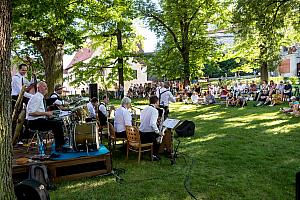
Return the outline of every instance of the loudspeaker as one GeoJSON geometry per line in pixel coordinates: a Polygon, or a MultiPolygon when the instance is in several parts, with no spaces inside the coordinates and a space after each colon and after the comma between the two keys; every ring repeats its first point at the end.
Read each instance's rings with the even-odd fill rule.
{"type": "Polygon", "coordinates": [[[295,189],[296,193],[296,200],[300,200],[300,171],[296,173],[296,191],[295,189]]]}
{"type": "Polygon", "coordinates": [[[27,179],[18,184],[14,187],[15,194],[17,198],[17,200],[50,200],[50,198],[49,194],[44,185],[37,181],[32,179],[27,179]]]}
{"type": "Polygon", "coordinates": [[[97,84],[89,84],[89,96],[91,100],[93,97],[99,98],[98,97],[98,89],[97,84]]]}
{"type": "Polygon", "coordinates": [[[185,137],[194,136],[195,129],[195,125],[194,122],[186,120],[182,122],[175,130],[177,134],[178,137],[185,137]]]}

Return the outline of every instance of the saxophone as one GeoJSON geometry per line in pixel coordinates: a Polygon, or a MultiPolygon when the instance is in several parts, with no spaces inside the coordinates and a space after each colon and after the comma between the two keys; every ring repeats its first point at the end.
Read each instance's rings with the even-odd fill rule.
{"type": "Polygon", "coordinates": [[[158,123],[157,121],[159,130],[159,136],[157,138],[157,142],[161,144],[164,136],[164,133],[167,128],[168,127],[164,127],[163,124],[163,123],[165,119],[164,117],[165,111],[166,110],[162,109],[162,116],[158,118],[158,123]]]}

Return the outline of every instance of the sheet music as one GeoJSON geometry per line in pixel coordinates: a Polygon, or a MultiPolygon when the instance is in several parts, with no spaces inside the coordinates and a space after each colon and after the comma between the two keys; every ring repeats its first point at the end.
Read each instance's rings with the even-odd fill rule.
{"type": "Polygon", "coordinates": [[[163,122],[163,126],[169,128],[173,129],[175,127],[179,124],[180,120],[174,119],[170,119],[168,118],[163,122]]]}
{"type": "Polygon", "coordinates": [[[72,113],[69,111],[60,111],[59,116],[60,117],[62,117],[70,115],[72,113]]]}

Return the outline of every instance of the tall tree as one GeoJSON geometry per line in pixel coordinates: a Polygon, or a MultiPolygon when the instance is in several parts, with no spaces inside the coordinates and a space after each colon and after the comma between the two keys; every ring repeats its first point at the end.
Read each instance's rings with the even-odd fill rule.
{"type": "Polygon", "coordinates": [[[11,123],[11,80],[10,67],[11,43],[10,39],[11,35],[11,0],[2,0],[0,3],[0,72],[1,70],[0,79],[0,94],[1,92],[0,101],[1,102],[0,109],[0,199],[10,200],[11,199],[15,199],[12,180],[12,156],[11,123]]]}
{"type": "Polygon", "coordinates": [[[239,46],[244,52],[243,56],[255,63],[260,63],[261,80],[268,80],[268,71],[270,64],[279,59],[280,47],[284,38],[288,28],[291,24],[289,23],[291,19],[298,15],[299,9],[299,0],[267,0],[263,1],[255,0],[239,0],[235,1],[234,20],[234,26],[235,32],[239,46]]]}
{"type": "Polygon", "coordinates": [[[131,0],[117,0],[109,2],[95,1],[94,0],[93,7],[86,8],[86,15],[84,19],[88,22],[86,27],[87,35],[92,41],[92,47],[96,49],[100,49],[100,55],[94,58],[88,64],[80,63],[74,66],[73,74],[81,79],[74,80],[72,84],[78,84],[84,82],[88,82],[100,80],[99,76],[99,72],[102,73],[107,68],[111,68],[109,76],[111,80],[107,83],[113,83],[116,78],[116,73],[118,76],[119,85],[124,85],[124,80],[128,80],[133,76],[129,76],[132,71],[128,65],[127,61],[138,54],[139,49],[138,46],[141,42],[141,38],[135,34],[132,23],[133,23],[134,13],[131,0]]]}
{"type": "Polygon", "coordinates": [[[80,29],[81,24],[80,15],[84,12],[83,5],[87,1],[63,0],[43,0],[39,1],[25,0],[15,0],[13,3],[13,28],[15,40],[13,41],[21,41],[20,46],[28,45],[32,44],[39,52],[42,56],[45,69],[45,77],[50,91],[52,91],[56,83],[61,83],[63,80],[63,56],[66,45],[75,45],[76,49],[82,42],[82,29],[80,29]]]}
{"type": "Polygon", "coordinates": [[[214,43],[212,39],[208,37],[208,24],[218,24],[224,16],[223,11],[220,7],[219,1],[211,0],[202,1],[200,0],[160,0],[158,5],[151,1],[137,0],[138,9],[150,25],[151,29],[155,31],[162,40],[159,50],[161,50],[167,59],[163,59],[166,68],[174,70],[178,72],[181,71],[181,78],[185,80],[185,84],[188,84],[190,79],[191,74],[197,72],[203,65],[211,55],[211,54],[214,49],[213,45],[214,43]],[[177,64],[173,62],[174,58],[177,62],[177,64]]]}

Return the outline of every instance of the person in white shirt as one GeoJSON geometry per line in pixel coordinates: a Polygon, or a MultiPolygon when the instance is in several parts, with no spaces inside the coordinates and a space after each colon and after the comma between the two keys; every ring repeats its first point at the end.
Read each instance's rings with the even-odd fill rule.
{"type": "Polygon", "coordinates": [[[132,126],[132,116],[130,112],[128,110],[131,106],[131,99],[127,97],[124,97],[121,102],[121,107],[120,107],[115,111],[114,126],[116,133],[116,137],[122,138],[126,138],[126,126],[132,126]]]}
{"type": "Polygon", "coordinates": [[[197,93],[198,92],[193,92],[192,96],[191,97],[192,103],[194,104],[198,104],[199,102],[199,97],[197,93]]]}
{"type": "Polygon", "coordinates": [[[104,94],[103,99],[98,108],[98,118],[101,126],[106,126],[107,124],[107,117],[110,116],[111,111],[115,108],[111,107],[110,106],[110,110],[108,111],[106,106],[109,102],[109,98],[105,95],[104,94]]]}
{"type": "Polygon", "coordinates": [[[149,106],[148,106],[141,111],[140,118],[140,126],[139,130],[140,130],[141,143],[153,143],[153,160],[159,160],[158,154],[159,146],[158,141],[157,143],[157,138],[159,135],[159,129],[157,125],[157,122],[159,115],[157,108],[159,108],[158,97],[156,96],[151,96],[149,100],[150,102],[149,106]]]}
{"type": "Polygon", "coordinates": [[[63,90],[64,87],[60,84],[56,84],[54,88],[54,92],[48,97],[50,98],[46,100],[48,108],[48,110],[69,110],[69,108],[65,107],[64,104],[63,99],[61,97],[63,90]]]}
{"type": "Polygon", "coordinates": [[[164,117],[165,118],[167,118],[169,113],[169,103],[171,102],[175,103],[176,101],[175,97],[172,94],[169,90],[169,82],[165,82],[163,87],[157,90],[156,95],[158,98],[160,108],[163,108],[165,110],[164,117]]]}
{"type": "MultiPolygon", "coordinates": [[[[18,68],[19,71],[13,77],[12,75],[12,79],[11,86],[12,86],[11,95],[13,100],[12,103],[12,108],[14,108],[14,106],[18,98],[18,96],[22,89],[23,84],[24,85],[27,87],[29,87],[31,83],[25,77],[25,76],[27,72],[27,65],[25,64],[20,64],[18,68]]],[[[29,93],[25,92],[24,95],[24,102],[27,103],[28,101],[33,95],[29,93]]]]}
{"type": "Polygon", "coordinates": [[[52,130],[55,140],[55,147],[57,151],[61,151],[64,143],[64,139],[63,126],[62,121],[54,120],[50,120],[46,117],[52,117],[53,113],[52,111],[46,111],[46,108],[44,96],[47,94],[47,84],[44,82],[40,82],[37,86],[38,92],[30,98],[30,99],[27,105],[26,112],[26,118],[28,121],[28,125],[30,129],[44,131],[48,130],[52,130]]]}
{"type": "Polygon", "coordinates": [[[98,100],[96,97],[93,97],[87,105],[88,112],[88,116],[86,120],[86,122],[89,122],[93,120],[96,120],[97,116],[96,113],[96,109],[94,108],[97,108],[98,100]]]}

